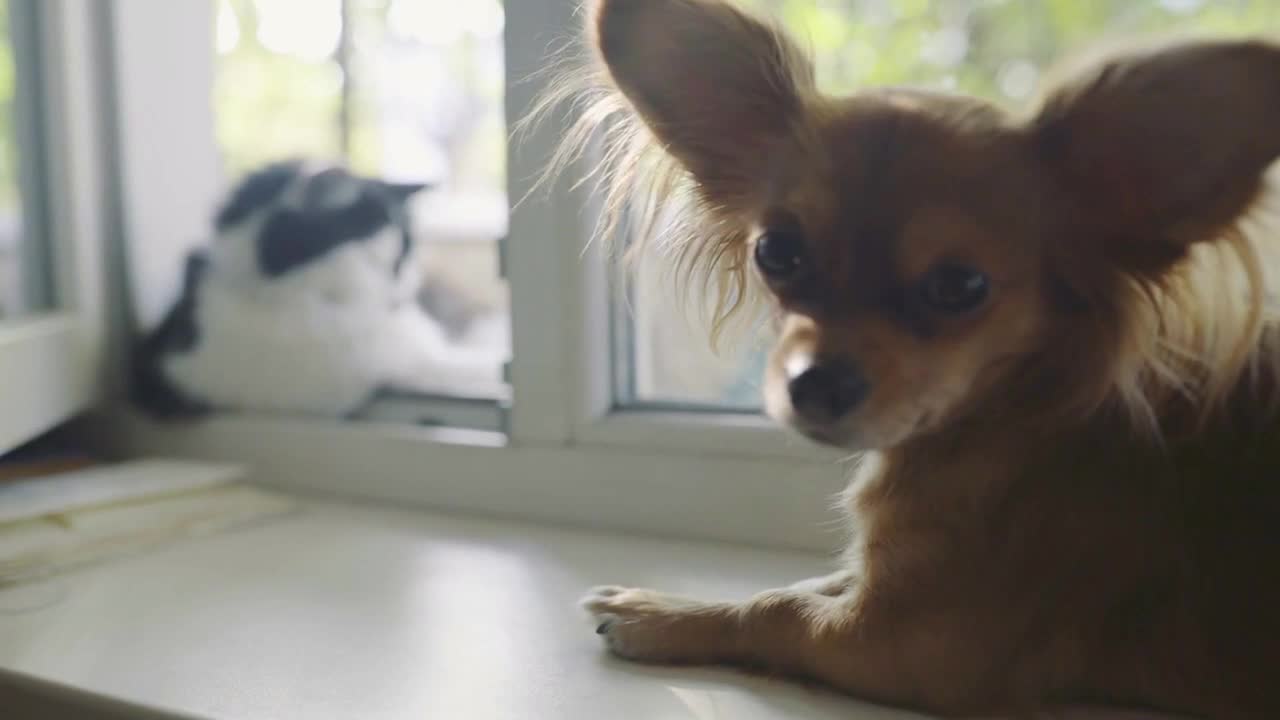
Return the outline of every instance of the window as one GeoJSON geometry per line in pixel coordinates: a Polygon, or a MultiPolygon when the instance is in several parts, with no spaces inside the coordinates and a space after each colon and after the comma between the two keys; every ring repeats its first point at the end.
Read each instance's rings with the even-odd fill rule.
{"type": "Polygon", "coordinates": [[[717,342],[711,342],[713,320],[705,311],[715,303],[714,289],[685,288],[660,262],[637,260],[626,301],[620,303],[616,314],[618,351],[616,361],[618,403],[624,407],[704,412],[759,413],[762,401],[760,393],[767,340],[760,327],[762,318],[748,318],[731,326],[717,342]]]}
{"type": "MultiPolygon", "coordinates": [[[[217,148],[229,182],[272,161],[294,156],[341,161],[360,174],[390,180],[428,183],[432,189],[411,201],[412,221],[424,249],[420,262],[425,285],[417,300],[456,344],[460,357],[486,357],[494,365],[492,389],[460,394],[504,401],[510,394],[498,368],[511,353],[511,290],[501,272],[502,244],[510,232],[507,128],[512,124],[504,101],[514,89],[506,58],[513,39],[506,31],[516,9],[494,0],[213,0],[210,27],[215,64],[212,91],[217,148]]],[[[1032,3],[1001,0],[741,0],[745,6],[780,17],[815,53],[820,85],[836,93],[876,84],[907,84],[973,93],[1007,104],[1025,103],[1035,94],[1046,66],[1084,41],[1106,32],[1125,33],[1188,27],[1229,31],[1265,26],[1279,11],[1264,0],[1210,3],[1199,0],[1049,0],[1032,3]]],[[[759,414],[761,378],[768,342],[763,326],[743,328],[715,349],[708,342],[707,298],[672,294],[671,279],[654,266],[641,264],[622,298],[600,298],[611,308],[596,340],[606,345],[606,400],[586,404],[620,410],[750,416],[759,414]]],[[[399,387],[368,409],[371,418],[451,423],[475,408],[445,418],[419,411],[411,398],[440,393],[399,387]]],[[[540,34],[543,61],[570,24],[540,34]]],[[[584,233],[575,225],[561,241],[571,247],[584,233]]],[[[500,427],[504,421],[496,414],[484,427],[500,427]]]]}
{"type": "MultiPolygon", "coordinates": [[[[1032,100],[1049,65],[1107,32],[1121,35],[1171,30],[1191,30],[1233,33],[1280,27],[1280,5],[1270,0],[976,0],[742,0],[742,5],[778,16],[815,55],[820,86],[832,92],[850,92],[872,85],[902,84],[975,94],[1013,107],[1032,100]]],[[[618,315],[625,328],[619,333],[617,365],[619,403],[630,406],[753,409],[759,406],[759,380],[763,358],[751,335],[720,354],[710,351],[706,329],[695,308],[675,307],[670,291],[670,279],[642,267],[632,285],[631,312],[618,315]]]]}
{"type": "Polygon", "coordinates": [[[7,0],[0,0],[0,321],[17,319],[45,309],[51,306],[52,280],[46,242],[41,236],[41,198],[39,194],[39,149],[37,125],[30,111],[31,105],[20,96],[32,93],[37,77],[34,55],[18,55],[14,40],[25,20],[20,10],[15,13],[7,0]]]}
{"type": "Polygon", "coordinates": [[[439,376],[414,384],[400,375],[380,384],[374,400],[355,409],[356,417],[422,424],[446,424],[498,429],[502,423],[499,405],[509,397],[502,370],[510,352],[509,293],[499,265],[501,245],[508,232],[503,4],[496,0],[213,0],[209,51],[214,58],[212,96],[217,151],[223,168],[222,192],[272,163],[295,158],[340,163],[363,178],[428,187],[408,200],[408,214],[416,244],[412,272],[421,285],[412,299],[431,324],[428,343],[443,335],[439,376]]]}
{"type": "MultiPolygon", "coordinates": [[[[620,294],[599,251],[585,242],[595,224],[590,188],[578,183],[589,162],[530,196],[538,177],[561,140],[566,117],[552,118],[510,144],[507,131],[528,113],[545,87],[550,52],[579,28],[581,0],[209,0],[204,3],[113,3],[121,96],[124,156],[135,164],[160,139],[167,155],[185,154],[183,183],[158,181],[172,161],[132,174],[123,189],[130,216],[169,216],[181,205],[183,233],[138,227],[127,235],[131,253],[150,258],[207,221],[207,187],[291,153],[346,161],[361,174],[436,184],[412,209],[428,250],[425,267],[446,269],[461,298],[492,310],[498,344],[511,343],[505,395],[444,401],[403,392],[383,397],[355,419],[395,423],[353,423],[348,416],[315,422],[261,413],[225,414],[199,426],[124,424],[131,448],[248,462],[301,487],[542,519],[811,547],[825,546],[819,518],[847,472],[838,453],[816,448],[773,426],[758,412],[767,327],[747,327],[713,352],[696,294],[685,308],[662,269],[645,263],[620,294]],[[426,424],[494,430],[460,433],[426,424]],[[180,24],[189,36],[160,42],[180,24]]],[[[976,93],[1016,107],[1035,95],[1047,64],[1102,34],[1185,28],[1228,33],[1280,27],[1280,5],[1264,0],[738,0],[780,18],[815,50],[820,84],[835,93],[888,82],[976,93]]]]}
{"type": "MultiPolygon", "coordinates": [[[[124,165],[134,164],[132,186],[125,192],[134,291],[142,300],[141,324],[161,348],[162,394],[218,408],[499,430],[510,392],[503,376],[511,345],[508,288],[498,262],[508,227],[503,5],[497,0],[440,3],[418,0],[213,0],[144,13],[126,3],[115,10],[115,32],[127,37],[134,26],[153,31],[117,48],[125,119],[124,165]],[[247,323],[311,332],[311,369],[329,363],[309,387],[291,386],[290,347],[272,344],[287,331],[236,340],[280,361],[275,377],[237,397],[239,382],[225,382],[225,363],[207,373],[196,355],[167,354],[180,323],[164,324],[182,313],[182,258],[189,250],[212,259],[203,272],[224,273],[229,237],[248,227],[248,248],[265,237],[265,229],[251,229],[266,207],[293,201],[285,192],[248,215],[250,225],[211,229],[208,217],[240,182],[280,161],[297,159],[342,164],[363,183],[378,183],[378,202],[389,201],[389,224],[341,238],[343,243],[241,283],[209,282],[200,287],[233,289],[247,323]],[[184,147],[193,160],[179,190],[158,178],[169,170],[140,157],[155,153],[156,136],[164,147],[184,147]],[[376,266],[375,288],[329,288],[326,273],[349,260],[363,273],[376,266]],[[348,327],[354,335],[380,322],[402,328],[393,344],[333,336],[327,346],[319,340],[334,327],[348,327]],[[183,68],[186,86],[153,71],[155,55],[170,55],[171,67],[183,68]],[[343,304],[340,319],[325,302],[353,291],[364,305],[343,304]],[[388,259],[371,247],[373,237],[393,239],[388,259]],[[195,29],[205,33],[205,44],[178,51],[195,29]],[[159,190],[171,199],[165,207],[146,198],[159,190]],[[403,200],[396,194],[409,186],[426,187],[403,200]],[[288,296],[288,288],[309,283],[308,291],[288,296]],[[402,216],[413,231],[399,233],[402,216]],[[329,401],[323,395],[347,382],[329,401]],[[282,296],[293,306],[270,305],[282,296]],[[195,100],[204,91],[210,104],[195,100]]],[[[303,214],[325,211],[327,175],[308,167],[297,171],[303,214]]],[[[256,364],[263,378],[270,374],[270,363],[256,364]]],[[[314,227],[335,227],[331,218],[314,227]]]]}
{"type": "Polygon", "coordinates": [[[86,4],[52,0],[0,0],[0,378],[4,379],[3,401],[0,405],[0,454],[86,409],[103,390],[101,379],[105,325],[99,271],[107,222],[99,206],[104,192],[99,182],[95,123],[99,113],[96,83],[92,83],[96,46],[89,31],[93,10],[86,4]]]}

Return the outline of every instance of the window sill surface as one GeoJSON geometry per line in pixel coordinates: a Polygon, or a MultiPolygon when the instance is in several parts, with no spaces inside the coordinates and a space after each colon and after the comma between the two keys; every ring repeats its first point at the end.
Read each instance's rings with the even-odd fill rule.
{"type": "Polygon", "coordinates": [[[246,530],[174,544],[168,548],[29,586],[0,590],[0,671],[178,716],[216,718],[494,718],[571,720],[609,718],[768,719],[909,717],[823,692],[733,672],[643,668],[609,659],[575,601],[592,584],[617,583],[649,586],[711,598],[738,598],[827,570],[821,556],[606,535],[307,500],[299,512],[246,530]]]}

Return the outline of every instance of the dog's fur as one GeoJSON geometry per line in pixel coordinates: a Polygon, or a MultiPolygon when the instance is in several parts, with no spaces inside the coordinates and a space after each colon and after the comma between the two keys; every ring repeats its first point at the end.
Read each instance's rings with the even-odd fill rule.
{"type": "Polygon", "coordinates": [[[1115,53],[1065,76],[1027,116],[1012,115],[978,100],[903,89],[875,89],[851,98],[830,98],[817,91],[810,62],[782,32],[720,0],[594,0],[586,13],[591,62],[583,82],[562,84],[584,112],[560,160],[573,159],[589,133],[606,128],[607,230],[630,208],[681,207],[681,229],[665,238],[683,275],[721,287],[720,315],[731,316],[756,296],[772,298],[780,331],[767,376],[766,403],[772,416],[817,440],[866,453],[845,500],[855,530],[846,571],[737,603],[700,602],[637,589],[598,588],[584,601],[614,653],[647,662],[735,664],[818,680],[867,698],[953,715],[1036,710],[1061,702],[1098,701],[1225,718],[1280,717],[1280,327],[1275,308],[1280,234],[1267,231],[1267,173],[1280,154],[1280,46],[1265,40],[1189,40],[1115,53]],[[860,370],[870,391],[852,412],[816,420],[793,408],[788,381],[814,359],[835,360],[860,370]],[[961,262],[986,274],[990,296],[976,311],[947,316],[919,303],[921,280],[942,261],[961,262]],[[754,244],[781,225],[804,241],[803,272],[795,282],[764,282],[751,264],[754,244]]]}

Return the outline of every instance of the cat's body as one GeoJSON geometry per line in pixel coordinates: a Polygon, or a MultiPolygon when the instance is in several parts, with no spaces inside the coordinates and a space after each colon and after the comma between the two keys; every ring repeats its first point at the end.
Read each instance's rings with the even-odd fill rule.
{"type": "Polygon", "coordinates": [[[249,176],[236,187],[215,220],[216,241],[189,258],[182,294],[160,326],[144,339],[136,363],[138,399],[152,411],[166,415],[210,408],[308,413],[342,417],[357,410],[379,390],[389,388],[419,393],[487,393],[499,383],[501,358],[495,351],[466,349],[451,342],[442,326],[417,302],[424,274],[404,206],[420,186],[397,186],[355,176],[341,169],[292,162],[273,164],[249,176]]]}

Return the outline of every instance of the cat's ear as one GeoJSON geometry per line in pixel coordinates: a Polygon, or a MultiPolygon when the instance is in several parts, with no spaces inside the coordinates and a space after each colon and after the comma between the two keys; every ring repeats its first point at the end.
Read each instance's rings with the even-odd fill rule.
{"type": "Polygon", "coordinates": [[[396,202],[405,203],[417,195],[432,188],[432,184],[421,182],[392,182],[380,181],[379,184],[383,191],[396,202]]]}
{"type": "Polygon", "coordinates": [[[288,160],[268,164],[247,175],[237,183],[215,215],[214,222],[215,228],[221,232],[243,221],[253,214],[277,201],[302,174],[305,163],[299,160],[288,160]]]}

